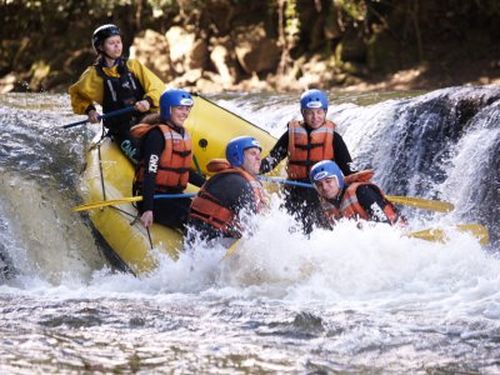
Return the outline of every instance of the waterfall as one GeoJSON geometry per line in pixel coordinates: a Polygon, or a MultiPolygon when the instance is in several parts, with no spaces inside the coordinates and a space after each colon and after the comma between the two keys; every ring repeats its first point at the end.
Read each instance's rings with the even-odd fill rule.
{"type": "Polygon", "coordinates": [[[341,106],[333,114],[333,120],[340,124],[340,130],[351,150],[358,169],[375,168],[376,180],[386,192],[396,195],[406,195],[447,200],[455,204],[456,209],[450,218],[456,222],[463,221],[483,223],[488,226],[493,242],[499,241],[498,232],[500,228],[500,112],[500,87],[458,87],[439,90],[424,95],[402,100],[390,100],[365,107],[341,106]]]}

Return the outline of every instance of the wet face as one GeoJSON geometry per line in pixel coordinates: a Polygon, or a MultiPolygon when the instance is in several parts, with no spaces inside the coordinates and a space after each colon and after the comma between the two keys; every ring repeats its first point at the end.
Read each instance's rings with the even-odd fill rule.
{"type": "Polygon", "coordinates": [[[102,48],[106,55],[107,55],[114,60],[115,60],[121,57],[123,50],[123,46],[121,36],[117,35],[107,38],[104,42],[102,48]]]}
{"type": "Polygon", "coordinates": [[[257,175],[259,173],[261,162],[261,150],[256,147],[245,149],[244,154],[244,161],[241,167],[248,172],[253,175],[257,175]]]}
{"type": "Polygon", "coordinates": [[[188,117],[191,110],[192,106],[173,106],[175,107],[171,107],[170,120],[173,124],[179,127],[183,127],[185,122],[188,117]]]}
{"type": "Polygon", "coordinates": [[[336,176],[332,176],[316,182],[314,185],[320,196],[327,199],[334,199],[340,194],[340,190],[337,178],[336,176]]]}
{"type": "Polygon", "coordinates": [[[304,120],[307,125],[313,129],[314,129],[318,128],[324,124],[326,117],[326,112],[324,109],[320,108],[313,108],[309,109],[304,109],[302,113],[303,115],[304,120]]]}

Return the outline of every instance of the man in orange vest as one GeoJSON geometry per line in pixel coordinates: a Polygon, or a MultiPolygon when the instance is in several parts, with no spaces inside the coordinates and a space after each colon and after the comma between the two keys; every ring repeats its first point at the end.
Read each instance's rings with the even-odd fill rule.
{"type": "Polygon", "coordinates": [[[330,226],[337,220],[341,218],[346,218],[361,219],[379,222],[384,222],[392,225],[399,222],[404,223],[405,221],[399,214],[396,209],[386,198],[382,190],[370,181],[374,171],[362,171],[345,177],[337,164],[330,160],[325,160],[317,163],[311,168],[310,175],[310,180],[319,194],[322,210],[326,218],[326,225],[330,226]]]}
{"type": "MultiPolygon", "coordinates": [[[[345,175],[353,173],[350,166],[352,160],[346,145],[340,135],[335,131],[336,125],[331,121],[326,119],[328,107],[328,98],[325,92],[313,88],[303,93],[300,99],[300,107],[303,121],[294,120],[288,123],[288,129],[277,142],[267,157],[263,159],[260,172],[267,173],[276,167],[282,159],[288,156],[287,172],[289,180],[307,183],[310,169],[315,163],[324,160],[335,160],[345,175]]],[[[305,233],[310,233],[314,224],[318,224],[321,218],[319,198],[315,190],[292,185],[285,187],[285,206],[288,212],[293,215],[303,224],[305,233]]]]}
{"type": "Polygon", "coordinates": [[[186,120],[194,103],[192,96],[187,91],[176,89],[165,90],[160,99],[160,113],[147,116],[142,123],[131,128],[131,133],[139,142],[141,151],[140,160],[136,167],[136,173],[133,186],[134,195],[143,195],[143,201],[138,204],[142,223],[147,229],[155,222],[174,228],[183,230],[188,215],[191,198],[166,199],[154,200],[154,193],[173,194],[181,194],[189,182],[201,187],[205,179],[191,169],[192,161],[192,147],[191,138],[184,126],[186,120]]]}
{"type": "Polygon", "coordinates": [[[251,214],[260,212],[266,205],[266,200],[262,185],[257,179],[261,162],[260,156],[262,148],[255,138],[247,136],[233,138],[226,147],[226,159],[213,159],[206,167],[211,172],[217,172],[202,187],[192,203],[189,217],[187,243],[192,243],[198,237],[204,240],[211,240],[222,237],[241,238],[241,232],[245,230],[241,211],[246,211],[251,214]]]}

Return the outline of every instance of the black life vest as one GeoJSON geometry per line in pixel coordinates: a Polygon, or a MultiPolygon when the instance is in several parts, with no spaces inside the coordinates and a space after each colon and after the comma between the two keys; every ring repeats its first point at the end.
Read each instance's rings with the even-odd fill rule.
{"type": "MultiPolygon", "coordinates": [[[[102,105],[104,114],[124,108],[124,107],[133,105],[138,101],[143,99],[145,91],[138,79],[135,76],[127,67],[126,60],[123,60],[118,63],[117,70],[120,77],[109,77],[103,70],[102,62],[96,63],[95,68],[98,74],[103,80],[104,87],[103,94],[103,101],[102,105]]],[[[110,130],[111,134],[124,133],[128,132],[131,126],[137,123],[144,114],[136,111],[102,120],[104,125],[110,130]]]]}

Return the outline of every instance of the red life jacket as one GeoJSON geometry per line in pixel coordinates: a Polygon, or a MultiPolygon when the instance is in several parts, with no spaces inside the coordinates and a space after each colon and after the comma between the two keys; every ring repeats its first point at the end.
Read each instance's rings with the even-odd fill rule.
{"type": "Polygon", "coordinates": [[[334,123],[328,120],[320,127],[313,130],[308,134],[303,122],[294,120],[289,123],[288,128],[289,137],[288,154],[288,160],[287,171],[289,179],[298,180],[308,179],[310,168],[316,163],[323,160],[333,160],[334,156],[333,143],[335,127],[334,123]]]}
{"type": "MultiPolygon", "coordinates": [[[[230,236],[234,236],[241,231],[241,227],[237,221],[236,214],[233,210],[223,206],[220,201],[205,189],[208,182],[203,185],[191,204],[190,217],[195,218],[209,224],[218,230],[230,236]]],[[[257,212],[261,212],[267,204],[262,184],[252,175],[241,168],[237,167],[232,167],[226,159],[213,159],[207,166],[208,172],[217,172],[216,175],[232,173],[236,173],[243,177],[248,182],[252,188],[256,205],[257,212]]]]}
{"type": "MultiPolygon", "coordinates": [[[[385,197],[384,192],[377,186],[369,181],[374,174],[372,170],[366,170],[347,176],[346,179],[347,186],[338,207],[332,203],[322,198],[321,199],[321,205],[327,217],[332,221],[342,218],[360,218],[365,220],[369,220],[370,216],[366,210],[359,204],[356,192],[359,187],[363,185],[369,185],[376,188],[381,195],[385,197]]],[[[393,205],[389,201],[382,210],[392,226],[399,220],[404,221],[396,211],[393,205]]]]}
{"type": "MultiPolygon", "coordinates": [[[[131,128],[131,132],[134,137],[141,139],[150,131],[158,127],[163,134],[165,142],[164,148],[160,157],[159,165],[155,180],[156,190],[161,191],[170,191],[171,189],[184,190],[188,184],[190,167],[192,162],[192,145],[191,138],[186,130],[183,136],[170,127],[164,124],[155,124],[153,125],[142,123],[131,128]]],[[[143,184],[145,165],[144,160],[141,160],[136,167],[136,171],[134,185],[139,187],[143,184]]]]}

